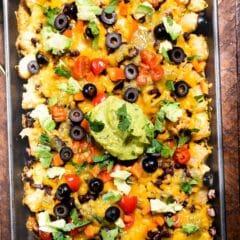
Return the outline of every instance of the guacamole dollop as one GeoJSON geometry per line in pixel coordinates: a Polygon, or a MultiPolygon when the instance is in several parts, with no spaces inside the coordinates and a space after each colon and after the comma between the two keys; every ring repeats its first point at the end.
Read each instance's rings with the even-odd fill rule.
{"type": "Polygon", "coordinates": [[[136,159],[139,155],[143,154],[146,147],[150,142],[148,138],[148,133],[149,129],[153,129],[153,126],[141,109],[138,105],[129,103],[119,98],[114,96],[110,96],[103,102],[95,107],[88,115],[89,121],[101,123],[104,127],[99,131],[94,131],[90,126],[91,134],[98,143],[106,150],[112,155],[116,157],[121,160],[131,160],[136,159]]]}

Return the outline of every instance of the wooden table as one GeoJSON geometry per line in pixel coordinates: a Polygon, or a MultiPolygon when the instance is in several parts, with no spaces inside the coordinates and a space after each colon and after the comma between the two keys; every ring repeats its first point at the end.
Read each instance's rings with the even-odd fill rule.
{"type": "MultiPolygon", "coordinates": [[[[240,71],[240,0],[219,0],[220,39],[221,61],[222,98],[223,116],[224,149],[225,169],[226,204],[227,227],[228,237],[229,240],[236,240],[240,239],[240,154],[240,71]]],[[[0,227],[0,240],[10,240],[9,213],[9,202],[8,179],[7,147],[6,128],[7,121],[6,116],[5,83],[4,77],[0,72],[0,147],[0,227]]],[[[2,20],[0,16],[0,45],[2,42],[2,20]]],[[[3,48],[0,46],[0,63],[3,64],[3,48]]],[[[0,10],[2,8],[0,2],[0,10]]]]}

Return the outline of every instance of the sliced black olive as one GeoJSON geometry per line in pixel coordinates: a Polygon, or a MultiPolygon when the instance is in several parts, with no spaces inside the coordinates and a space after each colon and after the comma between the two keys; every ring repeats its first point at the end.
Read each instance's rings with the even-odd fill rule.
{"type": "Polygon", "coordinates": [[[92,100],[97,94],[97,89],[95,85],[90,83],[86,84],[85,84],[83,88],[82,92],[85,98],[90,99],[88,100],[92,100]]]}
{"type": "Polygon", "coordinates": [[[189,90],[189,85],[184,81],[183,80],[176,82],[174,85],[175,91],[174,91],[177,97],[184,97],[188,94],[189,90]]]}
{"type": "Polygon", "coordinates": [[[53,208],[54,213],[57,218],[66,218],[68,216],[69,212],[68,207],[65,205],[61,203],[60,203],[56,205],[55,204],[54,210],[53,208]]]}
{"type": "Polygon", "coordinates": [[[70,210],[74,208],[75,208],[75,202],[74,198],[70,197],[71,198],[68,198],[62,201],[63,205],[64,203],[66,207],[67,206],[68,209],[70,210]]]}
{"type": "Polygon", "coordinates": [[[105,215],[105,219],[109,222],[115,222],[120,216],[120,211],[118,207],[113,206],[111,207],[110,207],[106,210],[105,215]]]}
{"type": "Polygon", "coordinates": [[[122,43],[122,38],[121,34],[114,32],[110,33],[107,33],[106,38],[106,45],[108,49],[112,52],[120,47],[122,43]]]}
{"type": "Polygon", "coordinates": [[[83,112],[79,109],[77,108],[73,109],[72,109],[69,114],[69,118],[72,122],[77,123],[79,123],[83,120],[84,116],[83,112]]]}
{"type": "Polygon", "coordinates": [[[89,182],[88,186],[90,191],[90,192],[98,194],[103,190],[103,181],[101,179],[97,178],[92,178],[89,182]]]}
{"type": "Polygon", "coordinates": [[[71,2],[73,3],[65,4],[63,11],[64,14],[68,16],[68,17],[72,19],[77,20],[77,16],[78,10],[75,2],[71,2]]]}
{"type": "Polygon", "coordinates": [[[73,152],[71,148],[66,146],[65,146],[61,148],[60,153],[60,158],[65,162],[70,161],[73,156],[73,152]]]}
{"type": "Polygon", "coordinates": [[[160,25],[155,26],[154,31],[153,30],[155,38],[159,40],[164,40],[166,39],[171,40],[171,38],[169,34],[167,33],[165,28],[163,24],[158,24],[160,25]]]}
{"type": "Polygon", "coordinates": [[[156,171],[158,167],[158,163],[156,159],[153,157],[146,157],[142,162],[142,166],[145,171],[149,173],[152,173],[156,171]]]}
{"type": "Polygon", "coordinates": [[[69,24],[69,20],[67,16],[64,14],[62,13],[60,14],[55,18],[54,25],[57,30],[61,31],[65,30],[68,26],[69,24]]]}
{"type": "Polygon", "coordinates": [[[197,28],[195,32],[197,34],[199,34],[208,35],[209,31],[209,20],[207,15],[206,12],[201,12],[200,14],[199,12],[197,24],[197,28]]]}
{"type": "Polygon", "coordinates": [[[85,131],[82,127],[78,126],[73,126],[70,131],[70,135],[73,140],[79,141],[83,139],[86,135],[85,131]]]}
{"type": "Polygon", "coordinates": [[[168,51],[168,54],[171,61],[178,65],[179,64],[183,62],[186,56],[186,55],[183,50],[182,48],[178,47],[174,47],[173,49],[168,51]]]}
{"type": "Polygon", "coordinates": [[[127,79],[130,80],[136,79],[139,73],[138,68],[135,64],[131,63],[132,64],[129,64],[125,67],[124,72],[127,79]]]}
{"type": "Polygon", "coordinates": [[[40,70],[40,68],[37,62],[33,60],[34,61],[30,61],[27,66],[29,71],[32,75],[35,74],[37,74],[40,70]]]}
{"type": "Polygon", "coordinates": [[[139,93],[138,89],[131,87],[127,88],[127,89],[124,94],[124,99],[129,102],[132,103],[136,102],[138,98],[139,94],[139,93]]]}
{"type": "Polygon", "coordinates": [[[93,39],[94,37],[94,36],[90,28],[87,27],[85,30],[85,37],[88,38],[93,39]]]}
{"type": "Polygon", "coordinates": [[[212,172],[206,172],[203,177],[203,182],[204,186],[208,187],[209,188],[213,186],[214,180],[212,172]]]}
{"type": "Polygon", "coordinates": [[[60,185],[57,190],[55,195],[56,199],[59,199],[57,200],[61,201],[65,199],[68,199],[69,198],[71,193],[71,189],[69,187],[66,183],[64,183],[60,185]]]}
{"type": "Polygon", "coordinates": [[[44,65],[48,64],[49,61],[47,57],[42,54],[43,53],[39,52],[36,54],[36,59],[38,64],[40,65],[44,65]]]}
{"type": "Polygon", "coordinates": [[[107,13],[103,10],[100,16],[100,18],[101,22],[109,26],[111,26],[115,24],[117,20],[117,16],[116,12],[108,13],[107,13]]]}

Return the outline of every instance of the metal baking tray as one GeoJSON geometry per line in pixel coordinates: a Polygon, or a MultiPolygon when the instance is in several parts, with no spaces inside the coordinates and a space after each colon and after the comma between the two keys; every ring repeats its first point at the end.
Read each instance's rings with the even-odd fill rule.
{"type": "MultiPolygon", "coordinates": [[[[31,233],[27,231],[25,224],[29,211],[22,205],[23,189],[23,185],[21,181],[21,174],[25,160],[25,147],[27,146],[20,138],[19,134],[21,130],[21,118],[22,112],[21,108],[22,92],[22,88],[23,80],[18,78],[15,67],[18,63],[19,57],[15,48],[15,43],[17,35],[17,26],[15,12],[18,8],[19,0],[3,0],[4,20],[4,32],[5,54],[7,107],[8,127],[8,148],[9,168],[10,186],[11,240],[30,240],[34,239],[31,233]]],[[[221,107],[221,98],[219,62],[218,24],[217,0],[208,0],[209,7],[207,11],[211,21],[211,24],[208,39],[210,54],[207,70],[207,77],[213,85],[211,90],[212,104],[211,102],[212,112],[211,124],[212,134],[210,143],[213,147],[213,153],[208,162],[215,175],[215,187],[217,195],[214,204],[216,212],[216,216],[214,224],[217,230],[216,239],[226,240],[224,185],[223,159],[222,146],[222,130],[221,107]]]]}

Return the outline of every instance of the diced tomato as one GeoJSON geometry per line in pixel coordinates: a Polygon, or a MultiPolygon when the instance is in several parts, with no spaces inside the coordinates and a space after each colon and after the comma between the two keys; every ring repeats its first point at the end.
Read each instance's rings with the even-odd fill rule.
{"type": "Polygon", "coordinates": [[[78,190],[80,186],[80,181],[79,177],[75,174],[69,174],[65,175],[65,178],[66,182],[73,192],[79,191],[78,190]]]}
{"type": "Polygon", "coordinates": [[[150,72],[151,76],[153,81],[158,81],[162,79],[164,73],[164,69],[159,65],[155,66],[150,72]]]}
{"type": "Polygon", "coordinates": [[[66,109],[63,106],[55,105],[51,107],[51,113],[53,118],[55,122],[62,122],[66,120],[67,118],[67,113],[66,109]]]}
{"type": "Polygon", "coordinates": [[[124,215],[123,220],[125,224],[125,229],[128,229],[134,224],[135,218],[133,214],[129,215],[124,215]]]}
{"type": "Polygon", "coordinates": [[[70,38],[72,38],[72,30],[70,29],[66,29],[68,30],[65,30],[63,34],[67,37],[70,38]]]}
{"type": "Polygon", "coordinates": [[[71,229],[70,234],[72,236],[74,236],[80,233],[80,228],[77,228],[72,230],[71,229]]]}
{"type": "Polygon", "coordinates": [[[189,162],[187,161],[189,161],[191,156],[190,155],[189,148],[188,150],[188,145],[186,144],[181,147],[177,148],[175,152],[173,157],[174,161],[175,161],[181,164],[185,164],[189,162]]]}
{"type": "Polygon", "coordinates": [[[39,236],[41,240],[52,240],[52,236],[51,233],[41,231],[40,229],[39,231],[39,236]]]}
{"type": "Polygon", "coordinates": [[[181,227],[181,220],[179,215],[174,215],[173,217],[172,215],[172,219],[174,222],[174,227],[177,227],[175,228],[180,227],[181,227]]]}
{"type": "Polygon", "coordinates": [[[86,119],[83,119],[82,123],[81,121],[81,127],[83,127],[86,131],[88,134],[90,132],[89,125],[88,121],[86,119]]]}
{"type": "Polygon", "coordinates": [[[100,179],[105,183],[109,181],[111,181],[112,177],[109,175],[111,174],[106,171],[104,171],[100,173],[100,179]]]}
{"type": "Polygon", "coordinates": [[[146,85],[148,81],[148,77],[145,75],[139,75],[136,80],[138,86],[145,86],[146,85]]]}
{"type": "Polygon", "coordinates": [[[91,70],[90,63],[90,59],[88,57],[84,56],[80,56],[80,58],[79,56],[74,64],[72,71],[72,76],[78,80],[80,80],[85,77],[89,74],[91,70]]]}
{"type": "Polygon", "coordinates": [[[138,201],[136,196],[130,196],[124,195],[126,196],[123,196],[121,200],[118,203],[120,207],[121,207],[124,212],[124,213],[129,214],[133,213],[137,206],[137,201],[138,201]]]}
{"type": "Polygon", "coordinates": [[[95,106],[101,103],[102,102],[108,97],[105,93],[101,92],[102,93],[98,93],[96,97],[92,100],[93,105],[95,106]]]}
{"type": "Polygon", "coordinates": [[[105,70],[107,66],[107,62],[105,60],[101,59],[93,59],[91,62],[91,69],[94,74],[95,75],[99,75],[105,70]]]}
{"type": "Polygon", "coordinates": [[[147,65],[151,67],[149,68],[155,68],[153,67],[157,66],[158,62],[158,58],[156,54],[147,50],[142,50],[140,54],[142,62],[147,65]]]}

